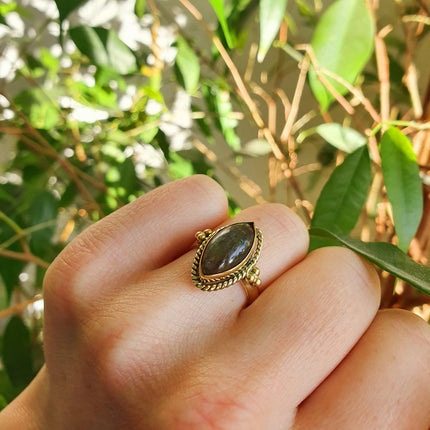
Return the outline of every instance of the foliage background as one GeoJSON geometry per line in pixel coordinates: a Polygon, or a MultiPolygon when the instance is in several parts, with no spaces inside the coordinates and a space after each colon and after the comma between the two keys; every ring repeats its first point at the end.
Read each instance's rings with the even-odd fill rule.
{"type": "Polygon", "coordinates": [[[43,273],[61,249],[90,224],[163,183],[195,173],[207,174],[220,181],[229,194],[231,215],[248,205],[270,201],[282,202],[296,211],[311,228],[312,248],[342,243],[378,264],[383,290],[381,307],[404,307],[429,320],[430,271],[427,266],[430,246],[430,85],[429,48],[430,2],[425,0],[336,0],[249,0],[229,1],[147,0],[8,0],[0,5],[0,232],[0,323],[1,331],[0,406],[6,405],[27,385],[42,364],[43,273]]]}

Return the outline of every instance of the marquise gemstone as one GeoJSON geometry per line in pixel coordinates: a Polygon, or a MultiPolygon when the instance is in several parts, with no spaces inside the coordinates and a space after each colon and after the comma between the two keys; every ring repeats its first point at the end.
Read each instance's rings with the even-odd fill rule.
{"type": "Polygon", "coordinates": [[[255,228],[253,222],[244,222],[230,225],[222,229],[213,237],[210,240],[206,246],[201,259],[201,273],[204,277],[223,273],[232,269],[242,263],[252,250],[255,239],[255,228]]]}

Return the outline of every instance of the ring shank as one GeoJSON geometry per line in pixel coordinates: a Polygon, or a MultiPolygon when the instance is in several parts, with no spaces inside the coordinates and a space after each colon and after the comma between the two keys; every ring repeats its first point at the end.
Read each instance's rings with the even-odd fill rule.
{"type": "Polygon", "coordinates": [[[240,281],[240,285],[241,285],[246,295],[247,299],[245,307],[246,306],[248,306],[256,300],[260,293],[258,286],[252,283],[246,278],[245,278],[240,281]]]}

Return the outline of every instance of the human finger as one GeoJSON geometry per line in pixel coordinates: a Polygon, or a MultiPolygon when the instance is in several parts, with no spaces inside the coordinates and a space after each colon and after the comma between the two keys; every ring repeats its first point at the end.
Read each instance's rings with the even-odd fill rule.
{"type": "Polygon", "coordinates": [[[428,430],[430,422],[430,328],[418,317],[409,312],[397,310],[386,310],[379,313],[370,327],[351,352],[336,369],[299,408],[294,430],[317,428],[321,430],[343,429],[354,430],[428,430]]]}
{"type": "MultiPolygon", "coordinates": [[[[118,288],[100,298],[93,306],[93,311],[82,315],[74,325],[73,335],[66,340],[59,338],[65,334],[55,326],[56,337],[53,343],[53,327],[49,331],[51,343],[47,351],[50,358],[66,343],[64,359],[78,351],[87,358],[83,364],[76,360],[76,374],[85,376],[97,369],[106,391],[120,402],[135,404],[132,399],[148,398],[144,414],[160,409],[157,404],[165,393],[154,394],[154,383],[158,387],[171,387],[180,382],[186,384],[187,378],[184,372],[203,356],[209,357],[216,345],[229,334],[246,299],[243,291],[239,285],[215,292],[201,291],[191,283],[191,267],[196,249],[160,268],[142,272],[141,278],[118,288]]],[[[306,253],[308,238],[305,226],[292,211],[281,205],[263,205],[247,209],[227,222],[252,221],[264,231],[266,245],[259,261],[263,283],[270,289],[269,284],[287,269],[298,262],[306,253]],[[282,252],[286,242],[291,243],[287,251],[282,252]]],[[[77,313],[81,306],[75,304],[72,313],[77,313]]],[[[204,225],[213,228],[218,226],[204,225]]]]}
{"type": "MultiPolygon", "coordinates": [[[[89,334],[83,338],[103,337],[97,333],[112,332],[118,324],[113,315],[121,315],[121,323],[134,332],[120,337],[134,344],[139,337],[143,335],[142,343],[147,342],[147,334],[157,331],[157,340],[182,353],[163,361],[168,362],[196,353],[194,346],[200,350],[206,343],[212,343],[215,336],[224,334],[235,322],[246,301],[246,295],[239,284],[222,290],[208,292],[196,288],[191,281],[191,267],[196,250],[194,249],[162,268],[143,273],[140,279],[104,299],[104,304],[88,314],[87,318],[81,318],[84,329],[89,334]]],[[[307,230],[301,220],[287,207],[277,204],[269,204],[249,207],[223,225],[252,220],[265,234],[265,245],[257,266],[261,269],[261,277],[266,290],[273,280],[304,257],[308,244],[307,230]],[[285,243],[289,243],[288,249],[282,252],[285,243]]],[[[121,346],[120,350],[127,351],[128,346],[121,346]]]]}
{"type": "Polygon", "coordinates": [[[380,298],[379,280],[373,267],[348,249],[332,247],[318,250],[312,253],[308,257],[277,279],[252,306],[243,310],[239,318],[237,334],[230,339],[237,345],[233,348],[233,356],[228,359],[237,366],[232,366],[232,372],[250,372],[248,379],[253,380],[254,385],[260,384],[264,392],[260,394],[269,410],[294,410],[330,373],[342,360],[368,327],[377,312],[380,298]],[[274,381],[270,385],[265,381],[274,381]]]}
{"type": "MultiPolygon", "coordinates": [[[[248,208],[222,224],[224,227],[233,224],[252,221],[263,233],[263,248],[259,259],[256,264],[260,271],[261,285],[259,289],[262,293],[280,275],[305,257],[308,246],[308,234],[305,226],[298,216],[286,206],[278,204],[265,204],[248,208]]],[[[176,274],[171,277],[176,283],[175,293],[173,293],[168,282],[164,283],[167,294],[176,294],[175,299],[179,307],[185,307],[189,309],[204,309],[207,321],[211,321],[211,315],[217,319],[224,315],[237,315],[246,303],[246,294],[241,286],[235,285],[216,291],[202,291],[194,286],[191,282],[190,272],[196,249],[194,249],[164,268],[166,272],[176,274]]],[[[209,226],[214,230],[221,226],[209,226]]],[[[160,291],[164,287],[155,287],[160,291]]],[[[232,250],[225,249],[226,254],[232,250]]]]}
{"type": "Polygon", "coordinates": [[[176,258],[188,249],[193,243],[195,231],[207,225],[220,224],[227,216],[227,200],[221,187],[215,181],[205,176],[198,175],[164,185],[152,191],[96,223],[82,233],[67,246],[51,265],[45,277],[45,294],[49,299],[51,291],[55,298],[62,297],[67,301],[75,298],[81,302],[90,302],[101,295],[108,295],[111,288],[116,289],[119,284],[124,284],[138,272],[152,270],[163,265],[176,258]]]}

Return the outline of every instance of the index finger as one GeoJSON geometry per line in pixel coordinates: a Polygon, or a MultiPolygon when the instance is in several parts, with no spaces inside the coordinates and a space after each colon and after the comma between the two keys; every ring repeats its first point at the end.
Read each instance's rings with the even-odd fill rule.
{"type": "Polygon", "coordinates": [[[184,253],[191,247],[195,232],[205,228],[209,225],[216,225],[224,221],[228,215],[227,199],[221,187],[214,180],[202,175],[197,175],[164,185],[152,191],[96,223],[82,233],[70,243],[56,259],[48,270],[45,280],[45,290],[57,289],[60,279],[65,298],[71,294],[81,300],[89,296],[94,297],[101,292],[106,295],[111,285],[116,289],[119,283],[123,284],[137,272],[153,270],[166,264],[184,253]]]}

